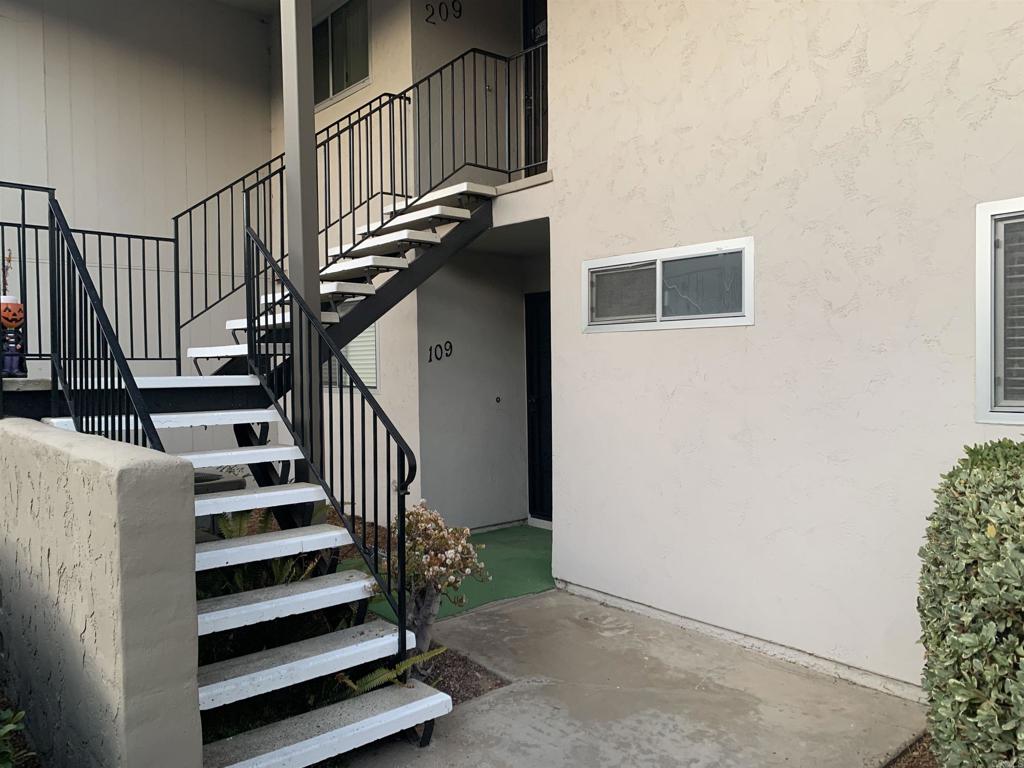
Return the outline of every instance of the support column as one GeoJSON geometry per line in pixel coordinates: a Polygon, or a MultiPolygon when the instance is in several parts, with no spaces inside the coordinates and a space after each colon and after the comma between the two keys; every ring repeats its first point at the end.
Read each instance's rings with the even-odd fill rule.
{"type": "Polygon", "coordinates": [[[286,174],[286,223],[288,246],[288,274],[305,300],[316,309],[319,305],[319,255],[317,251],[317,192],[315,148],[311,0],[280,0],[281,29],[283,116],[286,174]]]}
{"type": "MultiPolygon", "coordinates": [[[[283,118],[285,145],[285,211],[288,249],[288,274],[299,294],[316,314],[315,321],[319,322],[320,302],[316,163],[315,154],[314,102],[311,0],[280,0],[283,118]]],[[[299,312],[293,311],[293,332],[292,355],[296,426],[310,457],[317,463],[322,455],[323,433],[321,398],[322,391],[319,338],[299,317],[299,312]]],[[[308,480],[309,474],[305,462],[296,462],[296,480],[308,480]]]]}

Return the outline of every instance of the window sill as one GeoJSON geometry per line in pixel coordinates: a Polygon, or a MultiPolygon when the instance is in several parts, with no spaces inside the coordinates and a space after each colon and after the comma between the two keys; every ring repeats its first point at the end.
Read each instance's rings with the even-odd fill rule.
{"type": "Polygon", "coordinates": [[[314,107],[314,114],[318,114],[322,111],[329,109],[337,104],[371,85],[372,81],[372,77],[368,77],[352,85],[328,99],[318,103],[314,107]]]}
{"type": "Polygon", "coordinates": [[[1015,426],[1024,425],[1024,410],[1020,411],[1003,411],[979,410],[975,416],[976,423],[985,424],[1015,426]]]}
{"type": "Polygon", "coordinates": [[[688,320],[670,320],[599,324],[595,325],[587,324],[583,327],[583,333],[596,333],[642,331],[675,330],[690,328],[732,327],[741,326],[754,326],[754,317],[746,316],[730,317],[699,318],[688,320]]]}

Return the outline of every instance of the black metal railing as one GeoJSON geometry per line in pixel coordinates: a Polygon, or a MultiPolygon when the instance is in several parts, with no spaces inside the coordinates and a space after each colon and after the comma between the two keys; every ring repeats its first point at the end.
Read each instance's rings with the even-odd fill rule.
{"type": "Polygon", "coordinates": [[[300,297],[281,264],[251,227],[246,228],[245,247],[247,341],[249,366],[268,393],[306,461],[309,478],[323,486],[330,503],[348,529],[366,565],[398,618],[400,657],[406,653],[406,600],[405,523],[406,497],[416,472],[416,460],[410,447],[322,326],[319,314],[300,297]],[[278,293],[284,294],[276,302],[268,299],[278,293]]]}
{"type": "MultiPolygon", "coordinates": [[[[447,181],[468,167],[512,180],[547,168],[547,47],[543,43],[509,57],[473,48],[397,94],[384,93],[316,132],[319,231],[323,267],[335,261],[366,236],[373,234],[394,211],[447,181]]],[[[245,191],[284,171],[284,155],[276,156],[173,217],[173,238],[181,291],[174,304],[179,374],[182,331],[193,321],[236,294],[243,284],[244,215],[240,204],[245,191]]],[[[265,242],[285,237],[273,212],[274,201],[264,194],[266,228],[256,228],[265,242]]]]}
{"type": "Polygon", "coordinates": [[[125,355],[75,237],[52,190],[48,196],[49,220],[50,310],[51,362],[55,392],[58,386],[63,395],[77,431],[104,436],[110,439],[163,450],[163,446],[134,378],[125,355]]]}
{"type": "MultiPolygon", "coordinates": [[[[173,310],[179,277],[174,267],[174,241],[170,238],[72,228],[71,233],[84,259],[128,360],[172,363],[177,357],[177,336],[173,310]]],[[[24,306],[26,318],[23,333],[26,356],[28,360],[44,360],[50,357],[50,309],[48,305],[50,273],[50,230],[45,202],[49,188],[0,181],[0,226],[0,257],[10,259],[9,288],[24,306]]]]}
{"type": "MultiPolygon", "coordinates": [[[[176,323],[180,350],[181,331],[209,311],[234,295],[243,285],[243,249],[245,222],[243,203],[244,191],[284,168],[284,154],[275,157],[229,183],[173,217],[173,240],[176,245],[176,257],[182,276],[176,323]]],[[[316,132],[317,143],[327,141],[373,109],[393,98],[393,94],[383,93],[316,132]]]]}
{"type": "Polygon", "coordinates": [[[547,47],[545,43],[509,57],[473,48],[323,138],[316,147],[320,246],[324,266],[336,261],[367,236],[375,233],[399,210],[468,169],[476,169],[476,176],[495,181],[525,177],[547,167],[547,47]]]}

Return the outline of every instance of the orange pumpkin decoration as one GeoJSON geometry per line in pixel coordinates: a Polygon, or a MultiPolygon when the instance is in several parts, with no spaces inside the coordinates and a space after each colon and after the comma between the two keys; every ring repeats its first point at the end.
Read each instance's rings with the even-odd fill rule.
{"type": "Polygon", "coordinates": [[[21,303],[8,301],[0,304],[0,325],[6,329],[15,329],[20,328],[24,321],[25,316],[24,312],[24,308],[21,303]]]}

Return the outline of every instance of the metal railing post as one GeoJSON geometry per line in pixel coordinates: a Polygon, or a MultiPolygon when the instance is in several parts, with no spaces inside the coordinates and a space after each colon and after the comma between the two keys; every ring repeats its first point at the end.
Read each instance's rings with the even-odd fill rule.
{"type": "Polygon", "coordinates": [[[59,358],[60,332],[59,334],[58,296],[57,283],[59,272],[57,252],[56,223],[53,210],[54,192],[49,192],[47,205],[48,223],[49,276],[50,290],[50,323],[51,339],[50,343],[51,379],[51,403],[50,408],[52,417],[58,416],[58,394],[59,388],[57,368],[59,358]]]}
{"type": "Polygon", "coordinates": [[[173,279],[174,303],[175,355],[175,369],[177,377],[182,375],[182,346],[181,305],[180,244],[179,220],[176,216],[173,221],[174,240],[173,259],[174,274],[173,279]]]}

